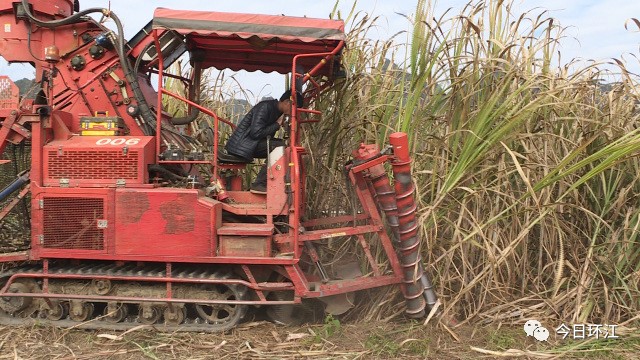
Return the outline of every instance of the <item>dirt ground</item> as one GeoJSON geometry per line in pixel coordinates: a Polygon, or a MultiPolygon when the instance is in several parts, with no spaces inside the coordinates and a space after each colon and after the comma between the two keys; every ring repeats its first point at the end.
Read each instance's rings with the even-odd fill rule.
{"type": "Polygon", "coordinates": [[[297,327],[280,326],[266,321],[248,322],[227,333],[160,333],[149,327],[134,328],[126,332],[102,331],[92,331],[35,326],[29,327],[0,327],[0,359],[301,359],[444,359],[501,358],[546,358],[637,359],[640,352],[640,335],[625,334],[615,342],[570,342],[556,339],[540,342],[526,335],[521,327],[474,326],[466,325],[451,329],[437,324],[427,324],[407,321],[364,323],[342,323],[338,320],[329,318],[320,324],[309,324],[297,327]]]}

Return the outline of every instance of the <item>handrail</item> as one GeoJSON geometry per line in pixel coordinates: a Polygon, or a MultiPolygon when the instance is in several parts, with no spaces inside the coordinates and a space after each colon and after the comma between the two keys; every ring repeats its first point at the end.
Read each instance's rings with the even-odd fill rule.
{"type": "Polygon", "coordinates": [[[157,52],[158,66],[158,90],[157,94],[156,115],[156,156],[155,163],[158,163],[160,160],[160,152],[162,137],[162,131],[161,127],[162,123],[162,96],[163,82],[164,62],[162,57],[162,53],[158,33],[158,29],[153,29],[153,35],[155,48],[157,52]]]}
{"type": "Polygon", "coordinates": [[[292,64],[292,73],[294,76],[291,87],[292,101],[291,127],[292,131],[291,137],[294,144],[298,144],[297,113],[298,112],[297,105],[297,93],[295,77],[302,76],[302,85],[313,76],[331,59],[344,47],[344,41],[340,41],[336,47],[330,52],[306,54],[301,54],[294,56],[292,64]],[[296,72],[298,60],[302,58],[309,58],[312,57],[324,57],[320,62],[305,74],[300,74],[296,72]]]}
{"type": "MultiPolygon", "coordinates": [[[[217,159],[218,155],[219,127],[219,122],[221,121],[228,125],[233,129],[237,126],[229,121],[218,117],[214,112],[207,108],[181,96],[166,90],[163,86],[163,78],[165,75],[170,77],[170,74],[164,74],[164,62],[162,56],[162,52],[158,50],[158,86],[156,112],[156,163],[168,163],[165,161],[160,161],[160,154],[162,135],[162,95],[165,94],[184,102],[193,107],[214,118],[213,141],[213,157],[211,162],[213,167],[212,180],[217,179],[218,163],[217,159]]],[[[156,28],[153,33],[156,49],[161,49],[159,42],[158,31],[156,28]]],[[[195,163],[193,162],[182,162],[185,163],[195,163]]]]}
{"type": "Polygon", "coordinates": [[[213,141],[213,157],[212,161],[213,167],[212,180],[216,180],[217,178],[218,163],[217,158],[218,154],[219,130],[219,122],[221,121],[226,124],[230,126],[234,129],[236,125],[227,120],[218,117],[214,112],[203,106],[185,98],[179,95],[173,93],[161,87],[159,93],[168,95],[184,102],[191,106],[196,108],[208,115],[214,118],[213,141]]]}
{"type": "Polygon", "coordinates": [[[184,102],[191,106],[198,108],[202,112],[212,117],[217,121],[220,121],[230,126],[235,129],[236,125],[230,121],[223,118],[218,117],[214,112],[205,107],[201,105],[169,91],[163,88],[161,89],[162,93],[168,95],[184,102]]]}
{"type": "Polygon", "coordinates": [[[298,119],[296,79],[298,75],[296,71],[298,60],[302,58],[315,57],[324,57],[318,64],[305,74],[302,74],[302,85],[314,75],[331,59],[344,47],[344,41],[340,41],[336,47],[330,52],[310,54],[302,54],[294,56],[292,64],[292,70],[293,78],[291,82],[292,105],[291,118],[291,154],[292,158],[289,162],[293,167],[291,182],[291,188],[294,193],[293,216],[290,217],[289,224],[293,232],[293,238],[294,258],[297,259],[301,256],[301,248],[298,246],[300,233],[300,215],[302,203],[300,184],[300,176],[299,151],[298,146],[299,142],[298,135],[298,119]]]}
{"type": "MultiPolygon", "coordinates": [[[[318,110],[308,109],[298,109],[299,112],[307,113],[315,115],[320,115],[323,113],[322,112],[318,110]]],[[[299,119],[298,124],[312,123],[315,123],[320,122],[320,119],[315,119],[311,120],[300,120],[299,119]]]]}
{"type": "Polygon", "coordinates": [[[298,109],[298,111],[304,113],[308,113],[316,115],[318,115],[322,114],[322,112],[318,110],[309,109],[301,108],[303,109],[298,109]]]}

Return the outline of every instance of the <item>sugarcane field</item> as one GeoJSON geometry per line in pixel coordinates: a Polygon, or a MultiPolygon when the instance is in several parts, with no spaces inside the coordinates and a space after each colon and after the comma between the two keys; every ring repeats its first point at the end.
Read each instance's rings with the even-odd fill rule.
{"type": "Polygon", "coordinates": [[[378,0],[202,2],[194,0],[0,0],[0,359],[639,359],[640,349],[640,3],[618,0],[562,2],[547,0],[378,0]]]}

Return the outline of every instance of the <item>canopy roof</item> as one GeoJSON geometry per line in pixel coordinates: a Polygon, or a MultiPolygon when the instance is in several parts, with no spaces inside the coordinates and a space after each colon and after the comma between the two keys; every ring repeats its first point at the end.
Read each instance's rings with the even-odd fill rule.
{"type": "MultiPolygon", "coordinates": [[[[155,11],[152,25],[153,29],[172,30],[184,35],[188,50],[197,54],[196,59],[203,62],[203,68],[212,67],[223,69],[242,70],[286,73],[290,72],[294,55],[331,52],[345,39],[344,21],[301,17],[177,10],[159,8],[155,11]]],[[[319,62],[319,58],[310,59],[306,58],[300,64],[307,70],[319,62]]]]}

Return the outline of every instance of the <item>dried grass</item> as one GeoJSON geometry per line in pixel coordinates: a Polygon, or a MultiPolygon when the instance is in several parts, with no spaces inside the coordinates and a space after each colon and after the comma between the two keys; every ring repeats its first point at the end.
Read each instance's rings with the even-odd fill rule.
{"type": "Polygon", "coordinates": [[[299,327],[283,327],[264,322],[249,322],[225,334],[185,333],[164,334],[145,327],[126,332],[69,330],[39,326],[29,327],[0,327],[0,359],[213,359],[384,359],[388,358],[443,359],[467,359],[475,357],[540,359],[577,358],[610,359],[613,350],[617,359],[634,359],[640,345],[640,333],[638,329],[619,327],[621,339],[614,341],[566,341],[550,339],[548,343],[541,343],[526,337],[521,327],[479,327],[463,326],[450,330],[442,324],[422,325],[417,323],[397,322],[361,322],[335,325],[329,323],[299,327]]]}
{"type": "MultiPolygon", "coordinates": [[[[638,77],[627,72],[622,62],[614,61],[619,73],[615,77],[600,64],[552,65],[564,30],[543,10],[513,15],[510,1],[484,1],[470,2],[459,15],[435,14],[429,1],[419,1],[409,34],[410,43],[368,40],[367,32],[376,26],[377,19],[363,14],[349,14],[349,46],[342,57],[349,75],[317,107],[325,111],[322,124],[305,129],[310,151],[309,214],[316,215],[352,210],[355,205],[344,182],[341,167],[361,141],[384,144],[390,131],[409,132],[414,156],[414,173],[421,210],[423,254],[443,301],[445,314],[461,321],[519,323],[528,318],[559,319],[573,322],[618,323],[632,318],[640,309],[640,248],[636,234],[640,219],[637,205],[640,138],[636,125],[640,118],[638,77]],[[602,84],[613,78],[616,83],[602,84]]],[[[385,290],[371,298],[365,318],[383,319],[399,315],[398,298],[385,290]]]]}
{"type": "MultiPolygon", "coordinates": [[[[347,14],[349,45],[342,56],[348,76],[314,106],[325,113],[322,123],[304,128],[308,158],[308,215],[313,216],[358,210],[341,168],[359,142],[384,143],[389,133],[403,130],[410,134],[422,224],[423,254],[442,301],[445,316],[459,319],[459,326],[450,330],[453,336],[470,323],[519,324],[530,318],[577,323],[604,323],[626,325],[628,338],[640,339],[637,327],[640,304],[639,183],[640,130],[636,128],[640,118],[638,77],[628,72],[621,61],[613,61],[619,73],[615,78],[599,64],[553,64],[564,30],[542,9],[523,14],[512,14],[511,1],[486,0],[469,3],[459,15],[435,14],[429,1],[420,1],[410,22],[409,41],[372,41],[368,35],[379,19],[356,13],[347,14]],[[617,81],[605,86],[602,79],[617,81]]],[[[351,352],[327,339],[313,343],[280,341],[288,336],[274,328],[276,336],[248,341],[242,328],[234,330],[235,337],[199,336],[191,334],[159,334],[144,332],[102,339],[80,331],[4,328],[0,330],[1,358],[36,358],[55,352],[55,358],[180,358],[186,354],[198,358],[260,358],[366,358],[378,355],[374,350],[361,347],[351,352]],[[79,351],[78,343],[92,343],[101,350],[79,351]]],[[[393,321],[402,315],[403,303],[396,287],[362,292],[357,311],[346,319],[393,321]]],[[[484,349],[481,344],[471,350],[493,356],[555,357],[592,352],[593,340],[561,349],[484,349]]],[[[221,94],[226,80],[219,77],[202,93],[221,94]]],[[[215,95],[209,108],[224,109],[223,95],[215,95]]],[[[436,349],[444,348],[451,337],[441,341],[444,331],[438,331],[436,349]]],[[[186,109],[173,109],[176,116],[186,109]]]]}

